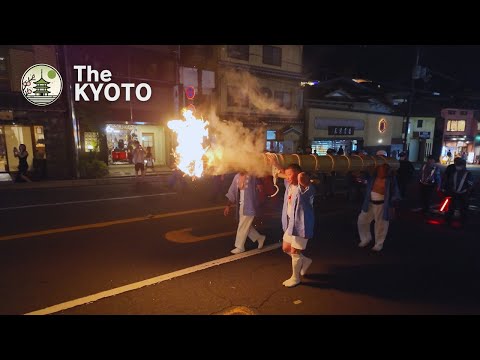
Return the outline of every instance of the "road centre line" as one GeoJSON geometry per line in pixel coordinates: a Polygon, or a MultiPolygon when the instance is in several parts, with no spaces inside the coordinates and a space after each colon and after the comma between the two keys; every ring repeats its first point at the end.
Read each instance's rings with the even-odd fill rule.
{"type": "Polygon", "coordinates": [[[0,236],[0,241],[17,239],[22,238],[40,236],[59,233],[104,227],[135,222],[165,218],[176,216],[186,215],[217,210],[221,210],[225,208],[224,206],[217,206],[213,207],[203,208],[198,209],[188,210],[169,213],[165,213],[154,215],[148,215],[144,216],[110,221],[97,223],[80,225],[68,227],[44,230],[32,232],[9,235],[4,236],[0,236]]]}
{"type": "MultiPolygon", "coordinates": [[[[148,215],[140,217],[131,218],[97,223],[73,226],[69,227],[53,229],[44,230],[33,232],[0,236],[0,241],[12,240],[16,239],[39,236],[75,231],[112,226],[122,224],[144,221],[154,219],[158,219],[191,214],[224,209],[224,206],[218,206],[214,207],[204,208],[168,213],[164,213],[155,215],[148,215]]],[[[320,214],[319,217],[343,214],[345,211],[332,211],[334,212],[320,214]]]]}

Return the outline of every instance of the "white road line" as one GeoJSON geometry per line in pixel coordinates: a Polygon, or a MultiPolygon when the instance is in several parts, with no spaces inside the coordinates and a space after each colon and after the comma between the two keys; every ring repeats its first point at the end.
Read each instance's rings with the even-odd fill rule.
{"type": "Polygon", "coordinates": [[[143,287],[152,285],[196,272],[227,263],[274,250],[281,247],[281,243],[276,243],[265,247],[262,249],[253,250],[211,261],[159,276],[109,290],[100,292],[95,294],[55,305],[42,309],[27,313],[24,315],[46,315],[62,311],[79,306],[94,302],[101,299],[113,296],[130,291],[139,289],[143,287]]]}
{"type": "Polygon", "coordinates": [[[74,204],[94,202],[109,201],[129,199],[137,198],[150,197],[170,195],[177,194],[174,192],[169,193],[163,193],[143,195],[130,196],[126,197],[105,198],[99,199],[83,200],[66,202],[56,203],[37,204],[31,205],[27,205],[14,207],[10,207],[0,208],[0,210],[7,210],[20,209],[40,207],[49,206],[56,206],[70,204],[74,204]]]}

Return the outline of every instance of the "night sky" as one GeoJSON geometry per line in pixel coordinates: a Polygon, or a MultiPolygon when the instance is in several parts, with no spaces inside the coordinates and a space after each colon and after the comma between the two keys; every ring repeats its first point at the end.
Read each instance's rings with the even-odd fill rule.
{"type": "Polygon", "coordinates": [[[418,81],[416,86],[426,90],[454,93],[469,91],[480,91],[480,45],[474,45],[374,45],[326,45],[305,45],[304,50],[304,58],[305,70],[309,79],[324,80],[340,76],[355,77],[363,77],[378,82],[384,82],[396,86],[409,88],[411,81],[412,68],[416,60],[417,47],[420,48],[419,65],[424,66],[432,70],[431,79],[426,82],[422,80],[418,81]]]}

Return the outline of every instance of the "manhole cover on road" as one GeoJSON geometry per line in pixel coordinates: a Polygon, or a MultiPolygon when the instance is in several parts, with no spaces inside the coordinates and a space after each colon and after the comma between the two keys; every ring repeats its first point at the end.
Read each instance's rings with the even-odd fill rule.
{"type": "Polygon", "coordinates": [[[235,306],[218,313],[215,314],[217,315],[259,315],[256,311],[244,306],[235,306]]]}

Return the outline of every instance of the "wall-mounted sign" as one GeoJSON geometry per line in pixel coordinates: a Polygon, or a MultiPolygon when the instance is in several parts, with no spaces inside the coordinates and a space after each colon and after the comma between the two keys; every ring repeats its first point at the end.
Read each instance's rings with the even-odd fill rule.
{"type": "Polygon", "coordinates": [[[329,126],[338,127],[351,127],[358,131],[360,130],[364,130],[365,126],[365,121],[360,119],[335,118],[328,117],[324,117],[316,116],[314,119],[314,125],[315,129],[323,130],[327,130],[329,126]]]}
{"type": "Polygon", "coordinates": [[[424,139],[430,139],[430,136],[431,132],[422,131],[418,133],[419,138],[424,139]]]}
{"type": "Polygon", "coordinates": [[[380,133],[384,133],[386,131],[387,127],[387,123],[385,119],[383,118],[379,120],[378,126],[378,130],[380,133]]]}
{"type": "Polygon", "coordinates": [[[189,86],[185,88],[185,94],[188,100],[193,100],[195,96],[195,88],[193,86],[189,86]]]}
{"type": "Polygon", "coordinates": [[[353,135],[354,133],[354,127],[344,126],[328,126],[328,134],[331,135],[353,135]]]}

